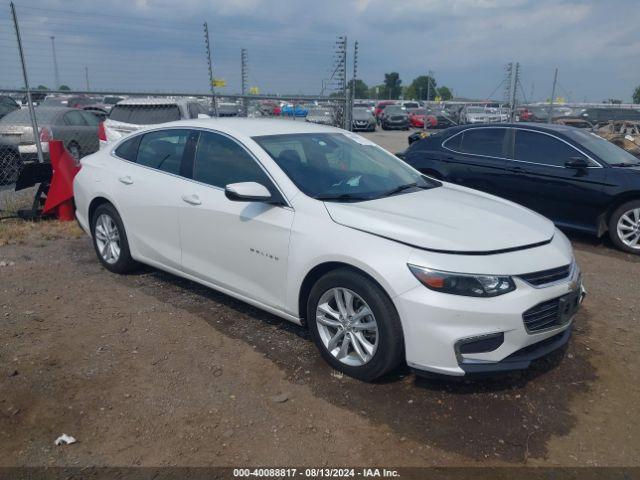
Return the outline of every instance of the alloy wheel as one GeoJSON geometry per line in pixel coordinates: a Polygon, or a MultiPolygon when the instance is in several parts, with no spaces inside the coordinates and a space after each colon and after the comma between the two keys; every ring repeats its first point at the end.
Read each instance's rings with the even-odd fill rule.
{"type": "Polygon", "coordinates": [[[95,239],[98,250],[101,257],[107,264],[114,264],[119,260],[121,251],[120,240],[120,234],[117,226],[112,217],[104,213],[97,218],[95,226],[95,239]]]}
{"type": "Polygon", "coordinates": [[[374,315],[368,304],[357,293],[345,288],[337,287],[329,290],[322,295],[318,303],[316,311],[316,319],[318,331],[323,344],[327,351],[338,360],[346,365],[358,367],[368,363],[374,356],[378,346],[379,338],[378,326],[374,315]]]}
{"type": "Polygon", "coordinates": [[[640,208],[634,208],[624,213],[619,219],[617,225],[617,235],[621,242],[630,248],[640,250],[640,208]]]}

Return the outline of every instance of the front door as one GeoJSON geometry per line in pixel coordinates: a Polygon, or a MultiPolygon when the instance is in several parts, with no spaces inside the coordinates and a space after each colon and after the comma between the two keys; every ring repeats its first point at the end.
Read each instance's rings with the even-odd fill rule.
{"type": "Polygon", "coordinates": [[[508,161],[507,171],[509,179],[505,183],[507,197],[540,213],[561,225],[591,231],[597,228],[597,216],[603,211],[606,200],[603,190],[606,178],[606,169],[602,168],[573,146],[559,138],[543,132],[518,128],[515,132],[513,159],[508,161]],[[569,160],[581,158],[588,163],[589,168],[570,168],[565,165],[569,160]]]}
{"type": "Polygon", "coordinates": [[[294,214],[290,207],[259,202],[230,201],[225,195],[224,188],[227,184],[242,182],[257,182],[267,187],[273,198],[285,201],[273,182],[256,160],[245,148],[228,136],[208,131],[201,131],[193,166],[193,181],[183,187],[181,194],[180,220],[182,252],[182,267],[185,272],[203,280],[252,298],[271,307],[282,308],[285,303],[285,290],[290,232],[294,214]]]}

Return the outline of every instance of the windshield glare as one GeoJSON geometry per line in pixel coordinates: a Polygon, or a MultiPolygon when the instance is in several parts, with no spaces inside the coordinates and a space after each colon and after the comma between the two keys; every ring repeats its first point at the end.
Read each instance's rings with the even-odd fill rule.
{"type": "Polygon", "coordinates": [[[311,197],[330,200],[366,200],[383,196],[399,187],[415,184],[415,188],[429,188],[437,185],[422,176],[399,159],[376,145],[357,135],[346,133],[306,133],[296,134],[262,136],[253,138],[276,162],[302,192],[311,197]]]}
{"type": "Polygon", "coordinates": [[[626,151],[594,133],[586,132],[576,128],[572,129],[565,134],[569,137],[586,148],[611,165],[619,164],[628,165],[634,165],[639,163],[639,160],[634,156],[626,151]]]}

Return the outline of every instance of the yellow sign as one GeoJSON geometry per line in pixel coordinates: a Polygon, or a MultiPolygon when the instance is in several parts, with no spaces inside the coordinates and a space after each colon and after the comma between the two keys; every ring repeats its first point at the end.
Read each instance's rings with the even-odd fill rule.
{"type": "Polygon", "coordinates": [[[226,85],[226,81],[223,79],[215,79],[212,81],[212,85],[215,87],[225,87],[226,85]]]}
{"type": "Polygon", "coordinates": [[[259,88],[254,86],[255,87],[250,87],[249,92],[249,94],[256,95],[260,94],[259,93],[259,88]]]}
{"type": "Polygon", "coordinates": [[[442,100],[443,99],[439,96],[436,96],[434,99],[435,102],[441,102],[442,100]]]}

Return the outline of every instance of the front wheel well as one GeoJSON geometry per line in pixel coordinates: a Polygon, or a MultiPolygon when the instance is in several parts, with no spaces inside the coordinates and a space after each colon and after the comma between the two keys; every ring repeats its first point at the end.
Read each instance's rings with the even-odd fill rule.
{"type": "Polygon", "coordinates": [[[309,295],[313,287],[318,280],[329,272],[340,269],[347,269],[358,273],[366,277],[372,281],[384,291],[386,291],[375,278],[361,269],[347,263],[341,262],[326,262],[316,266],[309,271],[305,277],[301,285],[298,298],[298,313],[302,324],[306,326],[306,312],[309,295]]]}

